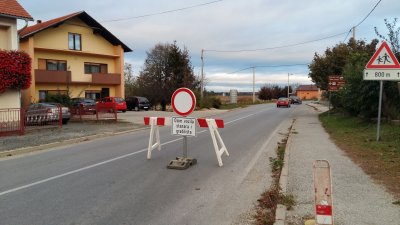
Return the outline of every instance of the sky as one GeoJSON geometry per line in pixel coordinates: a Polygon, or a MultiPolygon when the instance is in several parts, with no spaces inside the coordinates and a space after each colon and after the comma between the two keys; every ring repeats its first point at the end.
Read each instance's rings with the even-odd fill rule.
{"type": "MultiPolygon", "coordinates": [[[[255,91],[266,85],[284,85],[303,84],[311,84],[308,67],[315,54],[323,55],[325,50],[343,42],[347,42],[353,34],[348,32],[356,25],[355,38],[369,42],[377,37],[373,28],[377,26],[379,33],[388,34],[384,22],[385,18],[392,22],[395,17],[400,18],[400,0],[394,0],[245,0],[117,0],[17,0],[35,19],[45,21],[79,11],[85,11],[134,51],[125,54],[125,62],[132,64],[134,75],[138,77],[148,53],[157,44],[176,43],[182,49],[187,47],[195,75],[201,77],[201,54],[203,49],[205,90],[228,93],[230,89],[236,89],[240,92],[252,92],[254,74],[255,91]]],[[[36,22],[30,22],[31,26],[36,22]]]]}

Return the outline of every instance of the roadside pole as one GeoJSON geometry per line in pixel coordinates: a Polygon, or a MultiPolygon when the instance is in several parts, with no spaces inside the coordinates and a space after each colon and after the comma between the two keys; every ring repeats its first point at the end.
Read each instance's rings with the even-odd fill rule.
{"type": "Polygon", "coordinates": [[[380,85],[379,102],[378,116],[377,127],[377,132],[376,141],[379,141],[380,137],[380,130],[381,116],[382,100],[383,86],[383,82],[384,81],[380,80],[380,85]]]}

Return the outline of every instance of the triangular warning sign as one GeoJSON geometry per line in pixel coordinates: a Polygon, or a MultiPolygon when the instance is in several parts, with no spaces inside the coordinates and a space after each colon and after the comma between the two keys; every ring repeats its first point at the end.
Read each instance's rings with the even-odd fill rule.
{"type": "Polygon", "coordinates": [[[400,65],[398,61],[395,56],[386,42],[383,42],[376,52],[374,54],[367,64],[366,67],[368,69],[374,69],[378,68],[383,69],[400,68],[400,65]]]}

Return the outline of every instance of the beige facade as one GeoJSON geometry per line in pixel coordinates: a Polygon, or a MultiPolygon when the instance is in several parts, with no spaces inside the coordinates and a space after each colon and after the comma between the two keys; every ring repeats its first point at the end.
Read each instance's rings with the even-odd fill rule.
{"type": "Polygon", "coordinates": [[[18,49],[18,45],[17,26],[17,19],[13,18],[1,17],[0,15],[0,49],[10,50],[14,50],[18,49]]]}
{"type": "Polygon", "coordinates": [[[123,72],[124,52],[131,50],[122,44],[110,43],[110,37],[107,38],[91,26],[87,24],[88,17],[91,23],[93,19],[84,12],[81,12],[59,24],[46,28],[47,23],[33,25],[39,28],[46,27],[35,32],[34,35],[26,35],[20,39],[20,48],[28,53],[32,58],[32,83],[31,88],[23,92],[23,104],[27,105],[33,102],[38,102],[44,100],[45,95],[58,93],[63,94],[67,94],[72,98],[83,97],[96,99],[97,98],[111,96],[124,97],[124,77],[123,72]],[[73,49],[71,49],[71,43],[73,43],[73,49]],[[79,17],[83,13],[84,17],[79,17]]]}

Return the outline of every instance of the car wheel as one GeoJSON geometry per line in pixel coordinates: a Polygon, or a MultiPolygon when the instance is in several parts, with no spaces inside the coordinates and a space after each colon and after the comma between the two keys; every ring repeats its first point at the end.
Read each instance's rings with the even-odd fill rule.
{"type": "Polygon", "coordinates": [[[127,110],[122,110],[123,113],[127,112],[125,111],[127,110]]]}
{"type": "Polygon", "coordinates": [[[62,124],[64,124],[64,125],[68,123],[69,119],[62,119],[62,124]]]}
{"type": "Polygon", "coordinates": [[[139,111],[139,107],[137,106],[135,106],[134,110],[137,111],[139,111]]]}

